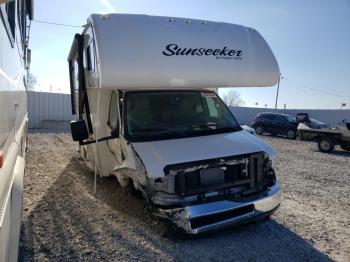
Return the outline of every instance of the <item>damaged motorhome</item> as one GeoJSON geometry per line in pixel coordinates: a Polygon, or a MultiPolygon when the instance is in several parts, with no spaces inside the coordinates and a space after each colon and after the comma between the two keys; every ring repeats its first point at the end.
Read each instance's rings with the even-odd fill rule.
{"type": "Polygon", "coordinates": [[[275,150],[257,137],[242,129],[232,113],[216,93],[217,87],[232,87],[271,86],[277,82],[280,74],[277,62],[267,43],[256,30],[233,24],[177,18],[122,14],[90,15],[82,34],[76,34],[68,57],[71,88],[72,111],[79,119],[71,123],[73,140],[79,141],[81,156],[95,168],[100,177],[115,175],[121,186],[140,191],[148,204],[148,209],[155,215],[169,220],[189,234],[195,234],[269,216],[280,205],[280,186],[277,182],[272,162],[276,155],[275,150]]]}

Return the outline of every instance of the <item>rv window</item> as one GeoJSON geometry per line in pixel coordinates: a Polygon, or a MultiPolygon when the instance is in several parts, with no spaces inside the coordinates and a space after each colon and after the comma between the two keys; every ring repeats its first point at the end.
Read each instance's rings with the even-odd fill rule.
{"type": "Polygon", "coordinates": [[[91,56],[91,46],[89,45],[86,50],[86,65],[84,65],[88,71],[91,71],[92,67],[91,56]]]}
{"type": "Polygon", "coordinates": [[[84,59],[84,66],[87,70],[91,71],[95,71],[96,65],[95,49],[94,42],[93,32],[91,27],[89,27],[85,33],[86,37],[85,36],[86,41],[88,41],[86,49],[86,51],[84,59]]]}
{"type": "Polygon", "coordinates": [[[79,88],[79,73],[78,75],[79,71],[78,64],[77,60],[74,60],[72,61],[73,65],[73,78],[74,90],[78,90],[79,88]]]}
{"type": "Polygon", "coordinates": [[[14,42],[15,36],[15,1],[13,1],[6,3],[5,6],[1,6],[1,13],[5,27],[7,31],[8,35],[10,39],[11,44],[15,43],[14,42]]]}
{"type": "Polygon", "coordinates": [[[117,92],[113,91],[111,96],[109,112],[108,120],[108,124],[112,130],[115,130],[118,126],[118,117],[119,119],[118,112],[118,97],[117,92]]]}
{"type": "Polygon", "coordinates": [[[86,54],[87,62],[87,69],[90,71],[95,71],[96,66],[95,57],[94,47],[93,42],[92,42],[88,45],[86,54]]]}

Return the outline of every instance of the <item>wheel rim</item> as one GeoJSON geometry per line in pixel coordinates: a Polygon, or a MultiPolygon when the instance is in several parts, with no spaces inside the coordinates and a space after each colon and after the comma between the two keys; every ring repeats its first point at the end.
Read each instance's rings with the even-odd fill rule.
{"type": "Polygon", "coordinates": [[[287,134],[288,138],[294,138],[294,131],[293,130],[289,130],[287,134]]]}
{"type": "Polygon", "coordinates": [[[259,125],[256,130],[257,135],[258,134],[262,134],[262,129],[259,125]]]}
{"type": "Polygon", "coordinates": [[[331,146],[329,142],[330,141],[321,141],[320,144],[321,149],[325,151],[326,151],[330,150],[331,146]]]}

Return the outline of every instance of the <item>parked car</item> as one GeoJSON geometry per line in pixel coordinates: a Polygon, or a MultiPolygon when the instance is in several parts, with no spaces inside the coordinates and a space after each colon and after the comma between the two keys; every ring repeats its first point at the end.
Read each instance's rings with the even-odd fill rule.
{"type": "Polygon", "coordinates": [[[259,113],[253,120],[252,126],[257,134],[261,135],[266,132],[272,135],[284,135],[288,137],[286,138],[293,139],[296,137],[297,129],[298,124],[295,117],[290,115],[277,113],[259,113]]]}

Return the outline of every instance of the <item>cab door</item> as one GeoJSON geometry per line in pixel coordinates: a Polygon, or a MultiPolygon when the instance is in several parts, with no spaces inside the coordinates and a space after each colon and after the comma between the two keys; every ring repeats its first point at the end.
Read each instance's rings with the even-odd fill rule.
{"type": "Polygon", "coordinates": [[[276,115],[274,125],[276,135],[277,134],[285,134],[287,131],[289,126],[289,122],[283,117],[279,115],[276,115]]]}
{"type": "Polygon", "coordinates": [[[262,124],[263,128],[266,132],[271,133],[275,131],[274,128],[274,116],[270,114],[265,114],[267,115],[263,115],[262,122],[262,124]]]}
{"type": "Polygon", "coordinates": [[[119,103],[119,99],[118,94],[116,91],[112,91],[110,100],[108,116],[107,128],[110,134],[113,135],[117,135],[116,137],[117,138],[109,139],[107,142],[108,147],[110,151],[114,156],[115,157],[118,164],[121,163],[122,159],[122,155],[121,151],[119,135],[120,129],[120,120],[119,103]]]}

